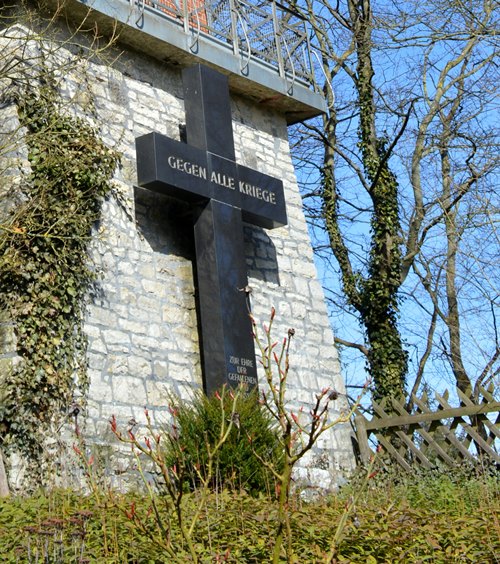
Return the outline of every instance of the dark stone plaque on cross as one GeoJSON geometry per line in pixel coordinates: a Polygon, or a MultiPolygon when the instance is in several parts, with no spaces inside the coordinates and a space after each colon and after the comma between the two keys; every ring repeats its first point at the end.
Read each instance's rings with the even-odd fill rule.
{"type": "Polygon", "coordinates": [[[225,384],[235,386],[243,383],[252,388],[257,386],[257,372],[247,290],[247,272],[244,248],[243,221],[265,228],[273,228],[287,224],[283,186],[280,180],[243,166],[236,163],[227,77],[207,67],[198,65],[183,70],[187,143],[180,142],[154,132],[136,139],[138,179],[139,186],[193,203],[197,283],[201,332],[201,350],[205,392],[209,395],[225,384]]]}

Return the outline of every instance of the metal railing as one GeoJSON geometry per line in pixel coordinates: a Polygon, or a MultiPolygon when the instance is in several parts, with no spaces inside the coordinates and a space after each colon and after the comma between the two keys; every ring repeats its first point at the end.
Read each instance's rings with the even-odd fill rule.
{"type": "Polygon", "coordinates": [[[317,90],[311,58],[311,52],[305,19],[273,0],[260,1],[242,0],[129,0],[134,7],[140,20],[144,11],[156,13],[183,27],[185,32],[191,36],[190,48],[194,50],[201,36],[230,48],[240,61],[240,70],[243,75],[247,74],[250,61],[256,61],[275,70],[279,76],[288,81],[290,93],[295,82],[299,81],[307,87],[317,90]]]}

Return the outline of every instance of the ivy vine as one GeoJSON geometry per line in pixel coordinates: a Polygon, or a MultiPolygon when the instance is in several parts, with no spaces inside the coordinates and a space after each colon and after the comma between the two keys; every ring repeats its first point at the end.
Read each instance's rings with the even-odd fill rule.
{"type": "Polygon", "coordinates": [[[87,386],[85,355],[86,340],[82,327],[86,297],[95,279],[95,273],[89,263],[87,251],[93,225],[99,220],[102,203],[112,190],[111,179],[119,160],[117,154],[100,140],[97,131],[81,119],[64,114],[56,101],[56,92],[47,85],[36,93],[29,93],[17,101],[19,120],[25,129],[31,173],[21,188],[23,201],[0,231],[0,297],[14,323],[18,354],[21,360],[2,380],[0,392],[0,447],[16,449],[35,460],[42,454],[45,434],[67,411],[78,389],[84,394],[87,386]]]}

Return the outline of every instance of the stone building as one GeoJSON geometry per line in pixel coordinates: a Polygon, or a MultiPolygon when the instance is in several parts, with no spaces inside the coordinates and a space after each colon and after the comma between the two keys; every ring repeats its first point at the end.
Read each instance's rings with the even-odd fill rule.
{"type": "MultiPolygon", "coordinates": [[[[272,3],[262,7],[225,2],[180,4],[166,1],[67,0],[51,25],[59,48],[47,51],[46,64],[52,65],[65,110],[96,125],[104,142],[121,154],[121,164],[114,177],[114,194],[105,201],[101,221],[95,227],[90,250],[91,261],[100,275],[96,290],[89,298],[85,325],[89,386],[85,400],[86,434],[97,444],[110,444],[109,419],[113,414],[122,422],[143,419],[143,409],[146,405],[157,424],[168,418],[167,395],[172,392],[186,399],[202,385],[194,264],[195,256],[190,205],[137,186],[135,138],[154,131],[180,141],[185,117],[181,69],[200,61],[229,77],[232,123],[237,163],[283,180],[288,224],[271,230],[249,225],[244,226],[245,253],[252,311],[259,324],[268,321],[273,306],[277,310],[273,333],[277,341],[294,327],[288,395],[290,408],[308,412],[318,392],[328,386],[339,393],[333,405],[332,417],[346,411],[345,391],[322,290],[318,278],[287,137],[287,125],[319,114],[324,106],[307,62],[307,32],[302,21],[272,3]],[[116,34],[117,40],[107,51],[89,58],[80,57],[77,46],[91,42],[85,29],[97,29],[101,38],[116,34]]],[[[353,461],[349,424],[344,422],[322,437],[300,471],[315,483],[328,487],[338,482],[343,472],[352,469],[353,461]]],[[[5,315],[2,319],[2,370],[16,361],[15,327],[5,315]]],[[[29,50],[48,49],[35,34],[30,35],[30,21],[18,21],[17,34],[29,38],[29,50]]],[[[6,93],[13,86],[4,82],[0,115],[9,117],[15,130],[16,112],[6,93]]],[[[29,174],[29,164],[21,148],[16,155],[17,174],[29,174]]],[[[47,2],[48,15],[55,13],[57,3],[47,2]]],[[[4,45],[12,39],[12,32],[0,38],[4,45]]]]}

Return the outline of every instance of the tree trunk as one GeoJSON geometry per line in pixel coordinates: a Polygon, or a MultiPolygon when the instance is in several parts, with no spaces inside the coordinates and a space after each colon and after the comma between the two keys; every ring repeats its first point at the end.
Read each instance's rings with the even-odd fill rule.
{"type": "Polygon", "coordinates": [[[349,8],[356,48],[357,62],[355,85],[358,94],[359,114],[359,144],[363,166],[368,183],[368,193],[373,203],[371,247],[366,278],[354,272],[350,262],[348,250],[341,236],[337,209],[338,195],[334,177],[335,115],[333,110],[325,124],[325,130],[328,141],[324,157],[323,194],[325,220],[331,247],[340,266],[343,288],[349,304],[358,311],[364,326],[369,347],[368,361],[369,371],[374,383],[374,399],[404,396],[404,386],[407,369],[407,357],[397,325],[398,293],[401,282],[401,255],[399,245],[399,235],[398,186],[396,178],[389,167],[385,141],[377,136],[375,121],[376,111],[372,78],[374,73],[371,57],[371,11],[369,0],[349,1],[349,8]]]}

